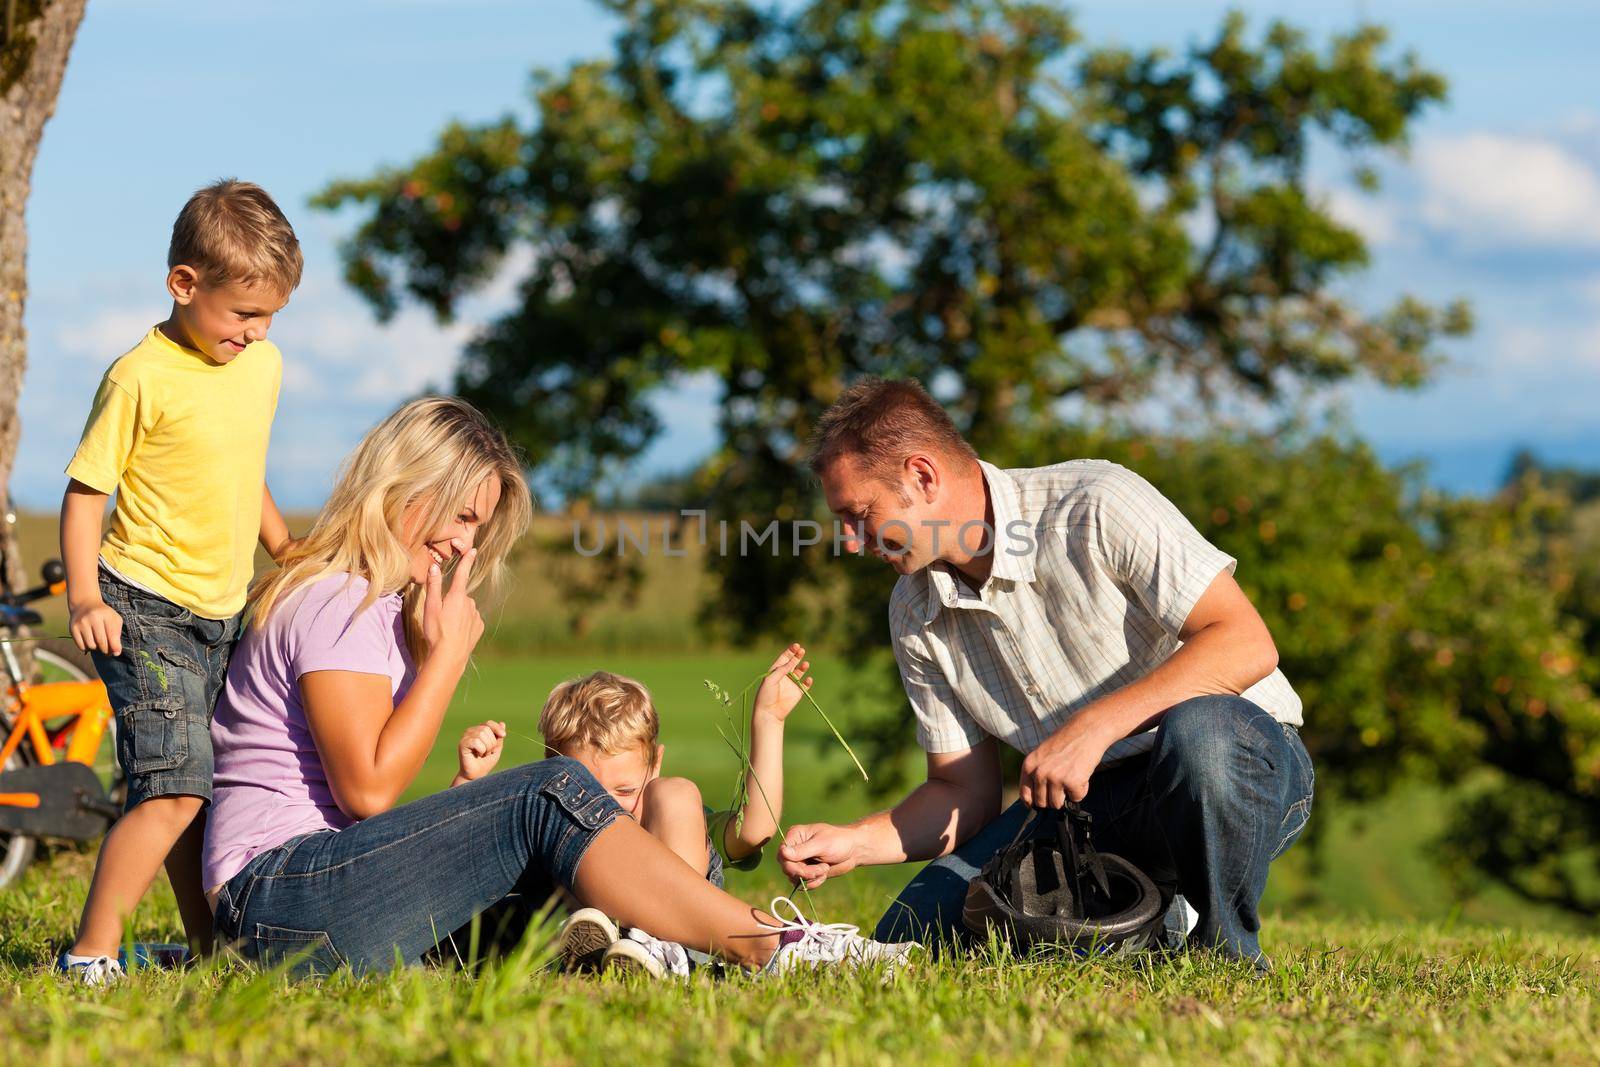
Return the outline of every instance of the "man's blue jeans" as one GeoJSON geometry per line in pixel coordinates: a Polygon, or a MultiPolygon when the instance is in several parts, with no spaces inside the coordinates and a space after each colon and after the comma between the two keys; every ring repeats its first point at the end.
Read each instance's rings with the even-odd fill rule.
{"type": "MultiPolygon", "coordinates": [[[[1189,941],[1252,961],[1260,960],[1258,903],[1266,885],[1269,864],[1289,847],[1307,824],[1312,804],[1314,777],[1311,761],[1294,727],[1278,723],[1264,709],[1239,696],[1199,697],[1174,706],[1163,716],[1150,754],[1095,772],[1082,807],[1093,816],[1092,836],[1097,849],[1125,857],[1143,869],[1165,893],[1181,893],[1200,916],[1189,941]]],[[[968,883],[993,855],[1015,838],[1028,812],[1019,801],[948,856],[929,864],[912,879],[880,921],[874,936],[881,941],[962,939],[961,910],[968,883]]]]}

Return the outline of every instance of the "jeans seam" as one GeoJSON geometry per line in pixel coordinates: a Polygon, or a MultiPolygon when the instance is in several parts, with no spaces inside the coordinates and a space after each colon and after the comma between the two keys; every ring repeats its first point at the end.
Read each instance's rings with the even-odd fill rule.
{"type": "Polygon", "coordinates": [[[1309,793],[1289,807],[1279,828],[1290,823],[1298,811],[1301,816],[1298,824],[1286,832],[1282,832],[1278,844],[1271,854],[1271,859],[1275,860],[1279,856],[1285,851],[1291,839],[1301,832],[1309,821],[1309,814],[1313,796],[1309,793]]]}
{"type": "MultiPolygon", "coordinates": [[[[454,813],[447,818],[416,830],[402,837],[368,850],[357,856],[353,856],[333,865],[309,871],[264,875],[260,877],[268,880],[305,878],[329,874],[400,845],[404,844],[416,837],[448,825],[456,820],[482,812],[484,807],[479,807],[454,813]]],[[[520,801],[520,795],[514,793],[493,802],[488,808],[495,810],[507,803],[520,801]]]]}

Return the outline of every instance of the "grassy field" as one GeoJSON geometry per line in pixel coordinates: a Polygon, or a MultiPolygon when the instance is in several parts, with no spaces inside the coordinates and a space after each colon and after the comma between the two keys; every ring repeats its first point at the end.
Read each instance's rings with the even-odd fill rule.
{"type": "MultiPolygon", "coordinates": [[[[1449,798],[1421,787],[1402,790],[1380,805],[1313,815],[1323,836],[1318,851],[1299,846],[1276,865],[1265,905],[1264,944],[1279,966],[1266,980],[1199,956],[1147,968],[989,955],[917,969],[890,986],[851,977],[799,977],[768,983],[699,978],[686,987],[557,976],[539,969],[539,945],[472,978],[452,968],[301,983],[224,964],[185,974],[150,974],[103,995],[62,987],[43,968],[73,927],[92,862],[89,850],[57,850],[0,898],[0,1065],[102,1062],[344,1063],[357,1057],[392,1062],[597,1062],[924,1063],[1188,1062],[1205,1057],[1237,1062],[1509,1063],[1590,1061],[1600,1040],[1600,942],[1571,917],[1531,909],[1494,892],[1457,900],[1426,855],[1449,798]]],[[[453,738],[469,723],[497,717],[511,726],[505,765],[537,758],[536,709],[554,682],[601,666],[635,675],[651,687],[663,712],[668,771],[696,778],[711,804],[731,796],[738,766],[715,730],[723,716],[703,687],[706,678],[736,692],[770,660],[771,652],[697,648],[690,622],[698,576],[690,569],[651,574],[639,607],[603,609],[587,642],[577,642],[543,611],[550,591],[526,562],[495,637],[463,684],[441,740],[411,795],[443,788],[453,772],[453,738]]],[[[785,822],[851,818],[878,804],[813,712],[803,707],[790,722],[785,822]]],[[[806,906],[824,920],[871,925],[911,870],[862,871],[814,893],[806,906]]],[[[815,656],[818,699],[844,730],[884,699],[881,669],[853,672],[825,650],[815,656]]],[[[176,910],[163,882],[134,918],[134,938],[169,941],[179,934],[176,910]]],[[[756,903],[787,889],[770,858],[756,873],[730,875],[730,891],[756,903]]],[[[42,520],[24,526],[30,561],[43,559],[51,532],[42,520]]]]}
{"type": "MultiPolygon", "coordinates": [[[[221,1063],[476,1062],[889,1063],[915,1056],[921,1063],[1186,1062],[1205,1057],[1241,1062],[1573,1062],[1589,1057],[1600,1038],[1600,941],[1517,913],[1517,922],[1548,927],[1507,932],[1484,924],[1502,915],[1491,899],[1451,905],[1420,863],[1414,871],[1385,854],[1406,848],[1416,820],[1369,818],[1365,828],[1343,823],[1327,843],[1326,872],[1313,877],[1300,853],[1291,852],[1274,871],[1264,942],[1279,966],[1266,980],[1200,956],[1148,968],[983,955],[957,964],[924,965],[888,987],[850,977],[802,977],[767,983],[699,977],[686,988],[560,976],[539,969],[538,946],[471,979],[453,968],[302,983],[226,965],[182,975],[152,974],[103,995],[63,987],[44,972],[44,963],[71,932],[92,861],[88,851],[58,850],[0,899],[0,1063],[67,1064],[108,1061],[221,1063]],[[1356,917],[1361,912],[1440,916],[1406,922],[1356,917]]],[[[507,763],[537,757],[533,725],[537,701],[554,681],[603,663],[646,680],[663,708],[669,769],[695,777],[713,803],[731,792],[736,765],[713,730],[721,714],[704,693],[703,678],[737,689],[764,666],[759,654],[713,653],[691,658],[655,655],[485,659],[464,685],[443,739],[412,793],[445,786],[453,770],[449,741],[464,725],[485,717],[505,718],[512,728],[507,763]]],[[[802,709],[791,722],[786,820],[849,817],[873,802],[814,714],[802,709]]],[[[855,874],[813,893],[809,906],[823,919],[871,925],[909,871],[884,869],[855,874]]],[[[136,916],[133,937],[166,941],[181,929],[164,883],[136,916]]],[[[849,732],[851,677],[820,663],[818,696],[849,732]]],[[[757,873],[730,876],[730,891],[760,903],[787,888],[770,859],[757,873]]]]}
{"type": "MultiPolygon", "coordinates": [[[[89,859],[70,852],[35,870],[20,888],[0,897],[0,1062],[46,1066],[106,1062],[259,1064],[582,1063],[892,1064],[1185,1063],[1197,1062],[1430,1064],[1464,1062],[1506,1064],[1591,1062],[1600,1037],[1596,939],[1342,919],[1276,918],[1272,925],[1276,972],[1265,979],[1201,955],[1143,967],[986,953],[957,962],[918,965],[887,986],[862,976],[792,976],[767,982],[697,976],[687,985],[556,975],[542,969],[538,943],[470,978],[454,968],[427,968],[389,975],[302,982],[225,964],[185,974],[146,974],[106,993],[72,989],[39,972],[39,960],[74,917],[89,859]]],[[[869,923],[879,904],[867,883],[848,881],[818,897],[829,919],[869,923]]],[[[170,936],[176,920],[169,896],[162,893],[141,916],[140,936],[170,936]]],[[[745,897],[776,888],[765,873],[732,885],[745,897]]]]}

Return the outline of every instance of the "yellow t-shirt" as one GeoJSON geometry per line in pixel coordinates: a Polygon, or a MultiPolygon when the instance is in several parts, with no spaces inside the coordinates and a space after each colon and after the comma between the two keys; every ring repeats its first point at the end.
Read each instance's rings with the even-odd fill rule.
{"type": "Polygon", "coordinates": [[[224,365],[153,330],[137,346],[115,362],[102,379],[79,446],[66,470],[68,476],[117,500],[100,556],[118,574],[205,618],[229,618],[243,607],[253,570],[263,502],[266,453],[281,382],[282,358],[278,348],[264,340],[250,345],[224,365]]]}

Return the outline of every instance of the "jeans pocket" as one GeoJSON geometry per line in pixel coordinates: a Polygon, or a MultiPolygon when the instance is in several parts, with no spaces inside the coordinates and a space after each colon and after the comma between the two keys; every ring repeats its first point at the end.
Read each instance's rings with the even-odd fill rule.
{"type": "Polygon", "coordinates": [[[188,756],[188,729],[182,715],[184,705],[180,693],[171,697],[139,702],[126,706],[122,711],[118,738],[124,768],[130,776],[174,769],[188,756]]]}
{"type": "Polygon", "coordinates": [[[135,587],[101,572],[99,587],[102,599],[122,616],[132,615],[153,620],[169,622],[182,622],[189,614],[188,610],[162,597],[135,587]]]}
{"type": "Polygon", "coordinates": [[[145,619],[125,618],[123,635],[122,670],[119,675],[128,684],[135,685],[142,700],[184,699],[186,692],[198,698],[195,680],[204,679],[199,666],[190,656],[171,646],[182,639],[170,626],[145,619]]]}
{"type": "Polygon", "coordinates": [[[272,967],[283,966],[296,975],[328,975],[346,963],[325,931],[306,931],[257,923],[254,936],[256,958],[261,965],[272,967]]]}

